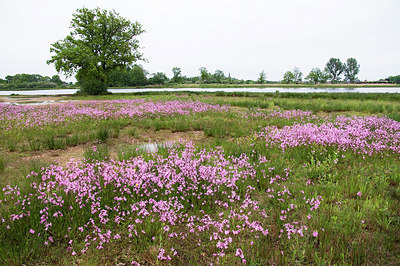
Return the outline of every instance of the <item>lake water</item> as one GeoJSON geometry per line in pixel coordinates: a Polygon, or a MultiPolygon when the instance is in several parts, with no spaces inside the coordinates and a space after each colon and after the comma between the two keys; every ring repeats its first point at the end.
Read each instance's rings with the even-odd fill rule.
{"type": "MultiPolygon", "coordinates": [[[[149,92],[152,91],[174,91],[179,92],[186,91],[209,92],[215,92],[219,91],[228,92],[246,92],[269,93],[278,91],[282,93],[288,92],[293,93],[317,93],[321,92],[334,93],[344,93],[348,92],[359,93],[400,93],[400,87],[373,87],[351,88],[273,88],[270,87],[266,88],[157,88],[151,89],[145,88],[109,89],[110,92],[115,93],[149,92]]],[[[0,91],[0,96],[9,96],[14,94],[23,95],[44,95],[48,96],[61,95],[70,95],[76,93],[78,89],[60,89],[56,90],[40,90],[18,91],[0,91]]]]}

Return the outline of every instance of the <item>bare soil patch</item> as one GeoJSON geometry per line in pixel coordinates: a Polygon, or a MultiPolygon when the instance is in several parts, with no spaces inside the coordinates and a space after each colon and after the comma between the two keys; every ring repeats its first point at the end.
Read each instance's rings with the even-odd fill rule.
{"type": "Polygon", "coordinates": [[[7,96],[9,97],[2,96],[4,97],[0,97],[0,102],[12,105],[42,105],[60,103],[74,101],[65,96],[7,96]]]}

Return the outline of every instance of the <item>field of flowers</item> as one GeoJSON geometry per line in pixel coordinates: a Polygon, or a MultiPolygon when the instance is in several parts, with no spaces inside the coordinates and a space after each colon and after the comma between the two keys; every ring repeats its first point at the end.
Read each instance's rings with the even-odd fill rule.
{"type": "Polygon", "coordinates": [[[161,102],[147,101],[143,99],[132,99],[134,100],[91,101],[77,102],[39,106],[22,105],[14,106],[9,106],[4,104],[0,104],[0,129],[4,130],[34,128],[43,128],[47,126],[65,126],[71,123],[77,122],[107,120],[113,120],[125,118],[128,119],[136,118],[141,119],[152,117],[183,115],[208,111],[222,111],[228,109],[222,106],[206,104],[198,101],[194,102],[180,101],[165,101],[161,102]]]}
{"type": "MultiPolygon", "coordinates": [[[[67,146],[70,135],[100,126],[113,128],[117,123],[120,134],[110,135],[105,128],[85,140],[85,160],[72,160],[65,165],[53,164],[28,170],[24,176],[3,187],[0,193],[0,260],[2,264],[70,263],[101,264],[247,264],[254,265],[277,264],[395,264],[399,262],[400,232],[400,123],[381,115],[318,114],[305,110],[256,109],[234,108],[213,102],[188,99],[156,101],[136,98],[129,100],[95,100],[45,106],[12,106],[0,105],[0,126],[4,140],[0,143],[7,158],[12,158],[10,154],[35,153],[46,153],[46,146],[26,145],[33,139],[40,140],[44,132],[50,132],[67,146]],[[173,145],[161,145],[154,151],[137,148],[133,154],[115,158],[103,150],[114,147],[120,137],[136,138],[129,134],[133,125],[139,133],[144,129],[154,131],[204,131],[204,138],[196,143],[188,139],[182,139],[173,145]],[[14,141],[18,149],[10,149],[9,141],[14,141]]],[[[5,159],[1,176],[12,173],[5,159]]]]}

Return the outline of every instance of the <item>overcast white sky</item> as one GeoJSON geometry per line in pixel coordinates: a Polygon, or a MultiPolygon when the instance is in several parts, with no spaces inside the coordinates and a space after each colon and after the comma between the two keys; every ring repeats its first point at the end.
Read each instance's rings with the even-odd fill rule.
{"type": "Polygon", "coordinates": [[[211,73],[218,69],[234,77],[246,79],[256,79],[262,70],[266,71],[268,80],[281,80],[285,72],[297,66],[306,76],[313,67],[323,68],[330,57],[340,58],[342,62],[351,57],[356,58],[361,66],[358,78],[372,80],[400,74],[400,0],[203,0],[75,0],[0,0],[0,78],[19,73],[41,74],[50,76],[56,74],[54,66],[45,64],[51,56],[49,51],[51,43],[64,38],[70,31],[69,26],[73,13],[80,7],[114,9],[124,17],[142,24],[146,32],[139,37],[142,47],[142,51],[149,62],[141,64],[150,72],[164,72],[171,78],[173,66],[181,67],[183,75],[192,76],[199,75],[199,67],[206,67],[211,73]]]}

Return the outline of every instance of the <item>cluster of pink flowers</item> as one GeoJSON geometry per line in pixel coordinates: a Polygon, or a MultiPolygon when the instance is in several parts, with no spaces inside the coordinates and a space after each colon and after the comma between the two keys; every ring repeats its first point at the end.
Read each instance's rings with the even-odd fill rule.
{"type": "MultiPolygon", "coordinates": [[[[292,235],[305,236],[307,218],[296,221],[299,217],[291,214],[302,203],[310,213],[318,209],[320,202],[305,196],[295,197],[289,188],[279,184],[290,177],[290,169],[286,169],[282,178],[265,158],[259,158],[255,164],[245,155],[227,157],[220,148],[209,151],[199,150],[191,143],[186,143],[185,147],[171,148],[167,157],[163,157],[154,152],[148,161],[141,156],[132,158],[128,161],[72,162],[66,167],[51,165],[40,174],[32,173],[28,176],[32,181],[31,185],[34,192],[27,195],[19,195],[19,187],[5,187],[5,198],[19,208],[18,217],[1,217],[0,226],[12,227],[13,223],[28,216],[41,217],[37,224],[31,226],[33,234],[40,233],[45,236],[44,245],[50,245],[65,237],[64,242],[68,243],[68,250],[73,254],[84,253],[90,248],[102,249],[106,243],[128,238],[141,239],[145,238],[152,241],[160,241],[159,260],[169,260],[179,254],[179,247],[168,249],[162,245],[158,235],[150,232],[161,232],[163,241],[170,239],[198,239],[194,244],[200,248],[205,247],[201,239],[209,239],[207,246],[211,243],[215,246],[214,258],[218,259],[229,253],[237,256],[245,263],[246,252],[237,246],[245,247],[260,239],[269,237],[269,226],[276,223],[266,210],[261,208],[259,202],[253,199],[253,192],[258,184],[265,183],[270,187],[270,201],[274,201],[285,217],[281,227],[279,238],[286,236],[290,239],[292,235]],[[84,237],[84,246],[76,244],[79,235],[84,237]],[[123,225],[128,231],[113,230],[123,225]],[[257,172],[263,173],[261,179],[257,172]],[[60,231],[66,225],[71,226],[60,231]],[[274,180],[270,185],[268,180],[274,180]]],[[[311,230],[307,235],[311,237],[311,230]]]]}
{"type": "Polygon", "coordinates": [[[334,146],[343,151],[352,150],[358,153],[371,155],[375,153],[387,151],[394,153],[400,153],[400,122],[384,117],[373,116],[355,117],[338,116],[336,119],[318,124],[310,123],[296,123],[293,125],[280,128],[273,126],[266,127],[256,134],[258,139],[266,141],[267,146],[279,146],[283,151],[291,147],[305,146],[310,145],[334,146]]]}
{"type": "Polygon", "coordinates": [[[5,130],[9,130],[15,128],[22,128],[43,127],[47,125],[64,125],[73,122],[91,120],[102,120],[126,118],[137,118],[141,119],[149,117],[171,116],[180,114],[185,115],[202,112],[211,111],[225,111],[229,108],[225,106],[207,104],[199,101],[153,101],[141,99],[135,99],[131,100],[119,100],[74,102],[58,104],[37,106],[22,106],[24,105],[14,106],[0,104],[0,129],[5,130]]]}

